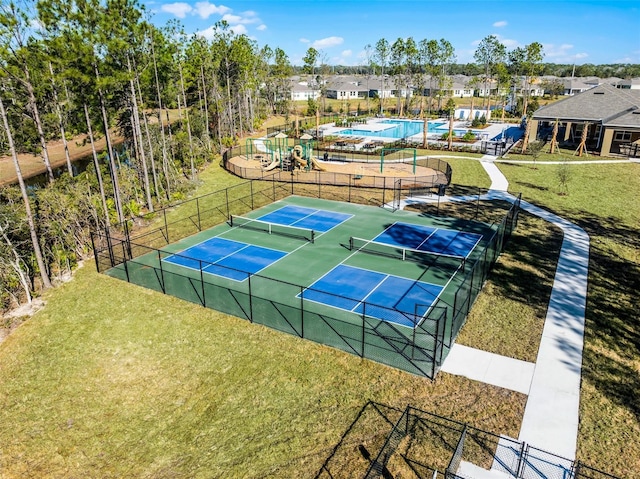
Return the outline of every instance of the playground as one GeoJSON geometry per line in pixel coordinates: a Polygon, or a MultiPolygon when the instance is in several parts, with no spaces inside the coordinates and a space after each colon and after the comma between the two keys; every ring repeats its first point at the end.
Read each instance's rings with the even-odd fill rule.
{"type": "Polygon", "coordinates": [[[320,151],[316,149],[316,143],[311,137],[303,135],[293,146],[289,143],[294,140],[284,137],[272,139],[248,139],[244,146],[236,147],[226,156],[225,168],[239,176],[250,179],[258,179],[278,173],[288,172],[296,177],[295,181],[299,182],[316,181],[326,184],[336,184],[336,178],[342,178],[341,184],[358,182],[363,185],[373,186],[385,180],[394,181],[402,179],[435,185],[448,183],[446,163],[431,159],[418,158],[416,148],[381,148],[378,152],[332,151],[320,151]]]}

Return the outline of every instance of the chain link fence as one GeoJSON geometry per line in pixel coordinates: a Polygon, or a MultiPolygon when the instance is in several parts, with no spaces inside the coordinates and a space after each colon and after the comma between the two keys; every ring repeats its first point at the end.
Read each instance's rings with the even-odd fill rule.
{"type": "Polygon", "coordinates": [[[526,443],[479,429],[457,421],[409,406],[402,410],[374,402],[368,402],[360,411],[355,420],[349,427],[315,476],[318,479],[403,477],[413,479],[469,479],[494,476],[517,479],[618,479],[612,475],[583,464],[534,447],[526,443]]]}
{"type": "Polygon", "coordinates": [[[157,211],[154,226],[139,218],[93,234],[92,239],[97,270],[124,280],[288,333],[324,344],[422,376],[433,379],[466,319],[467,315],[516,223],[519,199],[515,201],[500,223],[493,226],[493,234],[475,262],[465,265],[463,279],[458,287],[440,296],[420,321],[413,317],[407,319],[416,325],[412,329],[397,326],[398,311],[385,305],[364,302],[361,313],[324,308],[304,300],[306,287],[277,279],[235,270],[234,276],[246,277],[246,281],[240,282],[205,274],[204,270],[211,264],[199,259],[185,258],[193,267],[186,269],[163,260],[175,254],[166,248],[170,244],[227,221],[232,215],[241,215],[291,195],[305,196],[380,206],[394,198],[396,183],[390,182],[379,187],[350,187],[281,181],[279,173],[267,180],[250,181],[157,211]],[[290,298],[288,302],[275,300],[270,293],[276,289],[281,297],[290,298]]]}

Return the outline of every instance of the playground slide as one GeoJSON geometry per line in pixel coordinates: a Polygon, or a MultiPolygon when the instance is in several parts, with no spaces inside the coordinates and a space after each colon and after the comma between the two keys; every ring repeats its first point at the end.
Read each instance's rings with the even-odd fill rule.
{"type": "Polygon", "coordinates": [[[270,171],[280,167],[280,161],[279,154],[276,152],[274,155],[274,159],[269,165],[264,168],[264,171],[270,171]]]}
{"type": "Polygon", "coordinates": [[[326,170],[316,159],[312,158],[310,159],[312,168],[322,171],[326,171],[326,170]]]}
{"type": "Polygon", "coordinates": [[[263,140],[261,139],[255,139],[254,141],[254,145],[255,145],[257,150],[261,152],[268,152],[268,150],[263,140]]]}
{"type": "Polygon", "coordinates": [[[296,164],[300,165],[300,167],[305,168],[307,167],[307,161],[302,158],[303,151],[301,146],[299,145],[295,145],[293,149],[291,154],[293,159],[296,164]]]}

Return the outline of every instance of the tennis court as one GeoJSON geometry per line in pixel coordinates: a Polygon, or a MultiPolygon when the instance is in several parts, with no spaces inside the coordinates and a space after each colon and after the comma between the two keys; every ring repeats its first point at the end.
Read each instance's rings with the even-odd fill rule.
{"type": "MultiPolygon", "coordinates": [[[[364,314],[364,303],[370,303],[366,311],[367,316],[394,323],[401,326],[414,327],[419,324],[437,300],[446,285],[434,284],[363,268],[340,264],[310,286],[301,296],[306,300],[329,305],[339,309],[364,314]]],[[[450,272],[448,282],[464,267],[464,263],[482,238],[480,234],[452,230],[424,225],[401,222],[395,222],[371,240],[350,237],[349,248],[354,254],[363,252],[408,261],[453,259],[459,261],[459,265],[450,272]]]]}
{"type": "Polygon", "coordinates": [[[365,314],[365,303],[370,303],[366,310],[366,315],[377,319],[412,328],[416,326],[426,314],[441,292],[444,287],[379,272],[342,264],[337,266],[306,290],[300,295],[306,300],[328,305],[344,310],[361,314],[365,314]]]}
{"type": "Polygon", "coordinates": [[[252,274],[256,274],[286,255],[286,252],[222,238],[215,237],[163,259],[166,263],[171,263],[195,270],[224,277],[238,281],[244,281],[252,274]]]}
{"type": "Polygon", "coordinates": [[[397,222],[392,225],[373,239],[373,242],[387,244],[393,246],[398,246],[407,250],[420,251],[466,260],[483,236],[479,234],[420,225],[397,222]]]}
{"type": "MultiPolygon", "coordinates": [[[[245,281],[250,276],[259,273],[288,254],[288,252],[220,237],[213,237],[165,258],[162,261],[194,270],[227,278],[237,281],[245,281]]],[[[303,239],[313,242],[317,233],[325,233],[352,216],[339,213],[291,205],[287,205],[254,219],[237,216],[231,218],[229,223],[232,228],[246,228],[251,230],[303,239]]]]}
{"type": "MultiPolygon", "coordinates": [[[[445,217],[433,217],[409,211],[393,211],[373,206],[298,196],[289,196],[242,215],[230,215],[227,221],[156,249],[130,241],[122,244],[128,259],[113,266],[108,274],[242,318],[422,375],[433,377],[452,343],[495,255],[496,225],[445,217]]],[[[167,234],[160,230],[156,240],[167,234]]]]}

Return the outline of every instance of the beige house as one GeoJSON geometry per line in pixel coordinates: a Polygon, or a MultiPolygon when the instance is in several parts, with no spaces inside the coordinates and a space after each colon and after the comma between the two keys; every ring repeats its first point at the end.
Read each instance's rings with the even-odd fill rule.
{"type": "Polygon", "coordinates": [[[640,156],[640,90],[630,89],[620,89],[608,84],[602,84],[539,109],[532,114],[529,140],[533,141],[538,139],[549,140],[556,120],[558,124],[558,132],[556,139],[562,147],[578,147],[584,137],[586,150],[590,153],[602,156],[640,156]]]}

